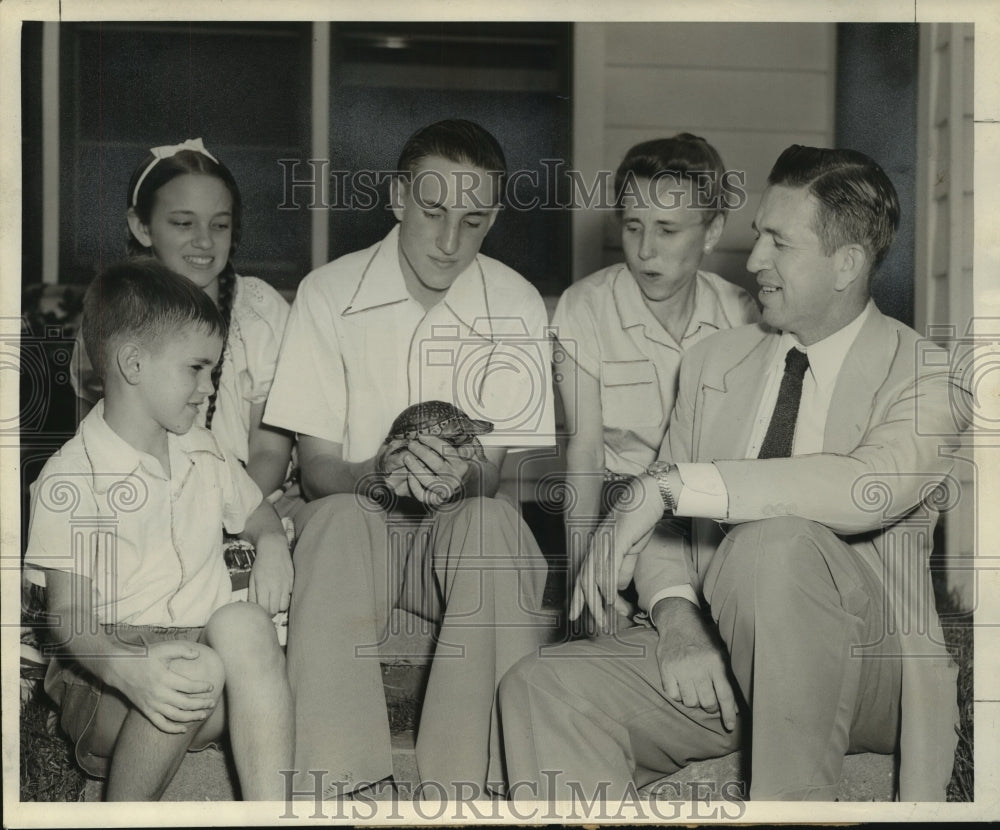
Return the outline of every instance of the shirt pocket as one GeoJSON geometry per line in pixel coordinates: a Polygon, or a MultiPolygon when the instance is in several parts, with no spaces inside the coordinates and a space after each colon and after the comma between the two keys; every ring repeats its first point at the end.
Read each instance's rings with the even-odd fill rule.
{"type": "Polygon", "coordinates": [[[626,429],[646,428],[659,426],[663,419],[663,410],[658,377],[653,363],[648,360],[628,361],[602,361],[601,391],[604,426],[609,428],[626,429]]]}

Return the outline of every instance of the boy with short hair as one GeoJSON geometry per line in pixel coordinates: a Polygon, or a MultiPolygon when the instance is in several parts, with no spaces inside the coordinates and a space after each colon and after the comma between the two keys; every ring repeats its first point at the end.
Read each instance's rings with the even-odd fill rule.
{"type": "Polygon", "coordinates": [[[555,445],[548,316],[539,292],[518,273],[479,251],[501,208],[506,163],[500,143],[481,124],[450,118],[418,129],[403,146],[390,192],[397,225],[381,242],[321,267],[302,281],[289,317],[264,422],[297,433],[303,493],[310,501],[296,517],[296,596],[289,615],[288,668],[296,705],[296,790],[337,797],[388,777],[393,773],[389,722],[376,644],[386,641],[395,607],[432,624],[438,640],[421,708],[415,758],[425,790],[468,800],[500,780],[500,768],[490,769],[490,745],[498,736],[494,698],[503,672],[550,636],[552,617],[541,610],[547,563],[523,518],[498,488],[507,451],[555,445]],[[395,419],[410,405],[441,400],[497,427],[481,438],[482,460],[464,455],[438,435],[423,434],[400,445],[388,437],[395,419]],[[375,477],[395,489],[395,504],[387,510],[355,494],[375,477]]]}
{"type": "Polygon", "coordinates": [[[85,343],[103,377],[105,396],[82,422],[76,435],[49,460],[32,489],[32,511],[25,565],[45,569],[55,655],[44,686],[61,708],[61,723],[76,745],[77,760],[89,774],[107,777],[106,799],[127,801],[160,799],[187,751],[216,739],[228,724],[243,797],[248,800],[283,799],[283,770],[292,765],[293,711],[284,660],[270,616],[288,607],[293,569],[279,517],[240,465],[222,453],[210,431],[192,426],[199,406],[212,389],[211,373],[220,356],[227,325],[213,302],[196,286],[150,258],[111,267],[91,284],[85,299],[85,343]],[[246,602],[233,602],[230,578],[222,554],[222,527],[254,543],[257,553],[246,602]]]}

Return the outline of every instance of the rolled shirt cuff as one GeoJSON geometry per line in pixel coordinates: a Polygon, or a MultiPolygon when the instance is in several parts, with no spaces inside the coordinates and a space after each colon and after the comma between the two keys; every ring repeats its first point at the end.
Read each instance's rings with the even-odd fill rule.
{"type": "Polygon", "coordinates": [[[679,597],[690,600],[696,607],[700,606],[699,600],[693,588],[690,584],[684,584],[661,589],[656,592],[651,599],[647,610],[651,617],[653,609],[660,600],[671,597],[679,597]]]}
{"type": "Polygon", "coordinates": [[[677,508],[674,513],[680,516],[697,517],[723,521],[728,518],[728,492],[720,472],[713,463],[677,463],[677,468],[683,485],[677,499],[677,508]]]}

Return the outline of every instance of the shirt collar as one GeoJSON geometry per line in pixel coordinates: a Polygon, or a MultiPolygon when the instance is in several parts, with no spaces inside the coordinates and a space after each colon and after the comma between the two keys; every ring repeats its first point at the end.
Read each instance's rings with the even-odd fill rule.
{"type": "Polygon", "coordinates": [[[782,337],[778,352],[782,365],[788,348],[795,346],[807,353],[809,361],[809,367],[817,386],[832,388],[849,351],[873,308],[873,301],[869,300],[862,312],[848,324],[825,338],[804,348],[793,334],[785,332],[782,337]]]}
{"type": "MultiPolygon", "coordinates": [[[[354,314],[396,303],[411,301],[416,302],[408,292],[399,262],[399,223],[389,233],[374,249],[365,267],[358,285],[349,303],[342,311],[342,315],[354,314]]],[[[478,254],[473,261],[455,280],[441,301],[469,329],[491,340],[490,312],[487,295],[486,281],[481,258],[478,254]]]]}
{"type": "Polygon", "coordinates": [[[399,227],[398,222],[385,238],[370,249],[371,255],[363,270],[361,278],[349,302],[342,311],[343,316],[363,312],[371,309],[405,301],[411,298],[407,290],[398,259],[398,247],[399,227]]]}
{"type": "MultiPolygon", "coordinates": [[[[142,468],[147,474],[162,480],[168,480],[163,467],[157,458],[134,447],[118,435],[104,420],[104,402],[102,398],[80,424],[80,434],[91,468],[94,492],[104,494],[112,484],[142,468]]],[[[208,452],[223,461],[224,457],[213,435],[203,428],[194,427],[183,435],[168,434],[168,448],[175,477],[181,472],[175,462],[199,452],[208,452]]]]}
{"type": "Polygon", "coordinates": [[[481,256],[477,255],[473,261],[456,279],[444,297],[443,302],[462,323],[473,332],[487,339],[492,339],[493,322],[489,306],[485,273],[483,269],[481,256]]]}
{"type": "MultiPolygon", "coordinates": [[[[653,327],[654,332],[662,328],[644,301],[638,285],[624,263],[614,277],[613,294],[617,312],[623,328],[627,328],[640,325],[653,327]]],[[[703,324],[718,329],[729,326],[724,320],[720,320],[721,306],[711,301],[711,294],[704,282],[702,272],[698,271],[695,276],[694,308],[684,338],[690,336],[703,324]]]]}

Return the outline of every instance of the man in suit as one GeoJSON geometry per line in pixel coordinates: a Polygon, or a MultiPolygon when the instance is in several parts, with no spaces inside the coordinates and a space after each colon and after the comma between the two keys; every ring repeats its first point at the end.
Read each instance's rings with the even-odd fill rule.
{"type": "Polygon", "coordinates": [[[501,684],[501,711],[511,798],[617,798],[692,761],[748,749],[751,799],[833,799],[846,753],[900,751],[899,796],[904,800],[943,800],[952,767],[957,716],[954,667],[945,651],[928,575],[931,535],[951,464],[948,449],[957,443],[963,390],[951,379],[946,354],[925,344],[913,330],[881,314],[870,299],[870,281],[890,246],[900,216],[896,191],[879,165],[859,152],[791,146],[773,167],[754,222],[757,239],[747,264],[759,283],[764,322],[719,333],[688,351],[681,365],[678,396],[659,461],[632,485],[596,534],[574,589],[570,612],[575,619],[586,607],[606,634],[526,657],[501,684]],[[642,612],[635,627],[613,634],[618,592],[634,579],[642,612]],[[646,544],[658,520],[692,516],[688,533],[646,544]]]}

